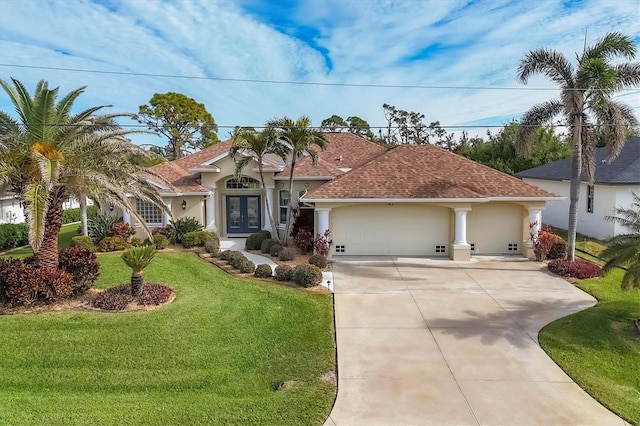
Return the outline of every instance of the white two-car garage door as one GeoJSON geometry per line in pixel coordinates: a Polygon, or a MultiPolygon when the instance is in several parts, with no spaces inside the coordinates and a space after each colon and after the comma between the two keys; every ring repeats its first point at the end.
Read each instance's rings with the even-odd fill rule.
{"type": "Polygon", "coordinates": [[[354,206],[335,208],[331,210],[331,231],[335,255],[417,255],[421,256],[430,255],[448,256],[451,250],[450,217],[450,209],[441,207],[393,204],[389,205],[379,205],[354,206]]]}

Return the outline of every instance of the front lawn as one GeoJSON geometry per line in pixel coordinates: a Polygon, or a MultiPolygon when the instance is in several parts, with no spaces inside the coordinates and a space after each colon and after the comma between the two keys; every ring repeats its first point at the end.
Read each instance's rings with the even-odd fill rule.
{"type": "MultiPolygon", "coordinates": [[[[74,236],[78,235],[77,231],[80,223],[72,223],[68,224],[62,225],[61,229],[58,235],[58,243],[60,249],[65,248],[70,246],[71,240],[74,236]]],[[[20,259],[33,255],[33,251],[29,245],[23,247],[17,248],[5,253],[4,256],[7,257],[19,258],[20,259]]]]}
{"type": "MultiPolygon", "coordinates": [[[[330,411],[336,392],[335,386],[322,379],[323,375],[336,369],[331,296],[237,278],[223,272],[191,253],[160,253],[145,271],[146,281],[172,286],[177,296],[173,303],[153,311],[122,313],[83,312],[51,312],[32,315],[0,316],[0,366],[0,423],[11,424],[83,425],[88,424],[189,424],[270,424],[303,425],[322,424],[330,411]]],[[[105,288],[128,281],[130,273],[116,253],[99,256],[103,271],[96,287],[105,288]]]]}
{"type": "Polygon", "coordinates": [[[640,338],[635,331],[632,320],[640,317],[640,291],[622,291],[620,287],[622,271],[616,270],[604,278],[578,281],[576,285],[598,299],[598,304],[594,307],[556,321],[543,328],[539,336],[541,346],[578,384],[600,402],[632,424],[640,424],[640,338]]]}

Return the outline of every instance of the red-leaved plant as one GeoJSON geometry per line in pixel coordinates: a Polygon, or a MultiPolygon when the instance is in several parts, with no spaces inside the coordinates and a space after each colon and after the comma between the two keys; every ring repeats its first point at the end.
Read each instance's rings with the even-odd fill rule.
{"type": "Polygon", "coordinates": [[[326,257],[329,254],[330,248],[333,242],[330,238],[330,229],[326,229],[323,234],[316,234],[313,243],[314,252],[318,254],[322,255],[326,257]]]}
{"type": "Polygon", "coordinates": [[[543,224],[537,234],[535,236],[535,228],[538,222],[531,222],[529,225],[529,235],[534,248],[534,253],[538,262],[546,259],[549,252],[556,242],[558,237],[553,232],[551,226],[543,224]]]}

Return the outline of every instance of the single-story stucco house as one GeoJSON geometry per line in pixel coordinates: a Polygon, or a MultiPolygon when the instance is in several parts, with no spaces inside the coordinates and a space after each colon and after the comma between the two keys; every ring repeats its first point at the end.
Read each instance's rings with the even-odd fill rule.
{"type": "MultiPolygon", "coordinates": [[[[547,202],[558,198],[555,194],[432,145],[403,145],[388,150],[351,133],[326,133],[328,148],[321,152],[316,166],[308,156],[297,163],[294,176],[294,197],[299,198],[300,213],[311,220],[318,234],[329,228],[333,240],[332,255],[391,255],[448,256],[456,260],[468,260],[472,254],[529,254],[529,223],[541,224],[541,213],[547,202]]],[[[289,170],[281,159],[269,158],[265,161],[266,191],[261,188],[256,167],[247,167],[241,179],[234,178],[235,163],[229,155],[230,141],[226,141],[174,161],[160,164],[151,168],[157,176],[146,176],[158,189],[174,217],[195,217],[206,227],[224,237],[245,236],[262,229],[272,229],[264,200],[269,200],[278,229],[283,229],[287,216],[289,170]]],[[[171,217],[152,204],[137,199],[136,210],[152,228],[166,225],[171,217]]],[[[130,222],[133,216],[124,211],[123,220],[130,222]]]]}
{"type": "MultiPolygon", "coordinates": [[[[632,193],[640,194],[640,136],[627,140],[619,155],[613,161],[607,162],[607,148],[597,148],[595,152],[596,164],[594,181],[591,186],[583,174],[580,188],[577,232],[594,238],[603,239],[625,232],[625,228],[616,222],[607,221],[605,217],[614,214],[616,207],[631,208],[633,203],[632,193]]],[[[549,203],[545,211],[545,223],[564,229],[568,229],[569,198],[571,171],[571,159],[568,158],[516,173],[523,181],[563,196],[567,198],[549,203]]]]}

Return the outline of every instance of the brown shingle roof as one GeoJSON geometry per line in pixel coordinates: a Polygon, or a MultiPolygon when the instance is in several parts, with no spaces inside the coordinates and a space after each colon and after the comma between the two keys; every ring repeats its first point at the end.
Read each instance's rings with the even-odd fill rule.
{"type": "Polygon", "coordinates": [[[332,181],[327,183],[308,193],[305,198],[309,200],[336,199],[448,199],[498,197],[552,197],[556,195],[535,186],[527,184],[518,179],[433,145],[401,145],[332,181]]]}

